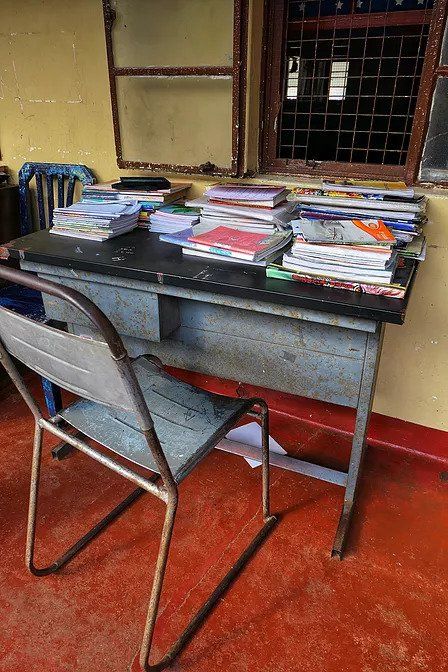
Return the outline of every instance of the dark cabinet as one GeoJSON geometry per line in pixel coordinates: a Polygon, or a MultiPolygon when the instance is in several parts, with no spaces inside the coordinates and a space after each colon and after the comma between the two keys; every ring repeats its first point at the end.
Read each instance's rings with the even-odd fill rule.
{"type": "Polygon", "coordinates": [[[19,193],[18,186],[8,186],[0,187],[0,244],[7,242],[20,236],[19,200],[19,193]]]}

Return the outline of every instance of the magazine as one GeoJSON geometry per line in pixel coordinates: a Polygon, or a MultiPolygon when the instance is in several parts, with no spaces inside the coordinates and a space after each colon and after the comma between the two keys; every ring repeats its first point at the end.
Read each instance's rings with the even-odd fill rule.
{"type": "Polygon", "coordinates": [[[354,292],[387,297],[397,299],[403,299],[412,280],[415,272],[416,266],[411,260],[402,260],[405,262],[397,269],[392,283],[366,283],[355,281],[332,279],[322,275],[314,274],[308,274],[286,269],[279,265],[269,265],[266,270],[267,277],[276,279],[293,281],[329,288],[347,290],[354,292]]]}
{"type": "Polygon", "coordinates": [[[395,238],[383,221],[378,219],[366,220],[353,219],[341,220],[317,220],[302,219],[291,222],[294,231],[301,234],[306,242],[311,243],[317,243],[359,245],[379,245],[384,244],[389,246],[395,243],[395,238]]]}

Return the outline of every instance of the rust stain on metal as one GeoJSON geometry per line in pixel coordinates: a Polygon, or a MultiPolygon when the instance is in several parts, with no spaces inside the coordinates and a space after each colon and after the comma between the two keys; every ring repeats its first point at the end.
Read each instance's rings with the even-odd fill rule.
{"type": "Polygon", "coordinates": [[[8,249],[11,245],[11,243],[7,243],[1,246],[0,247],[0,259],[2,259],[7,260],[10,256],[9,249],[8,249]]]}
{"type": "Polygon", "coordinates": [[[114,67],[114,76],[131,76],[174,77],[199,77],[203,76],[210,77],[230,77],[234,74],[231,66],[183,66],[181,67],[114,67]]]}

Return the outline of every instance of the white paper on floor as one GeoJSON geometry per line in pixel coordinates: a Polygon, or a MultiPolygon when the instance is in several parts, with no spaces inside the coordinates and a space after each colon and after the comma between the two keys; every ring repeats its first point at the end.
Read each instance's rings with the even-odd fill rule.
{"type": "MultiPolygon", "coordinates": [[[[262,434],[260,425],[254,421],[236,428],[227,433],[226,438],[230,440],[256,447],[261,448],[262,444],[262,434]]],[[[285,455],[288,453],[269,435],[269,450],[274,453],[285,455]]],[[[251,459],[244,457],[248,464],[253,468],[261,466],[261,461],[251,459]]]]}

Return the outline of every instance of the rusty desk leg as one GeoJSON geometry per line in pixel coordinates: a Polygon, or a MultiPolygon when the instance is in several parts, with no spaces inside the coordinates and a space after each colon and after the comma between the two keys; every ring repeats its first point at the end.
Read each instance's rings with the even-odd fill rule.
{"type": "Polygon", "coordinates": [[[356,414],[355,429],[353,439],[343,506],[331,553],[332,557],[342,559],[352,516],[362,463],[368,426],[372,407],[384,329],[383,325],[379,324],[375,333],[369,333],[367,339],[359,396],[356,414]]]}

